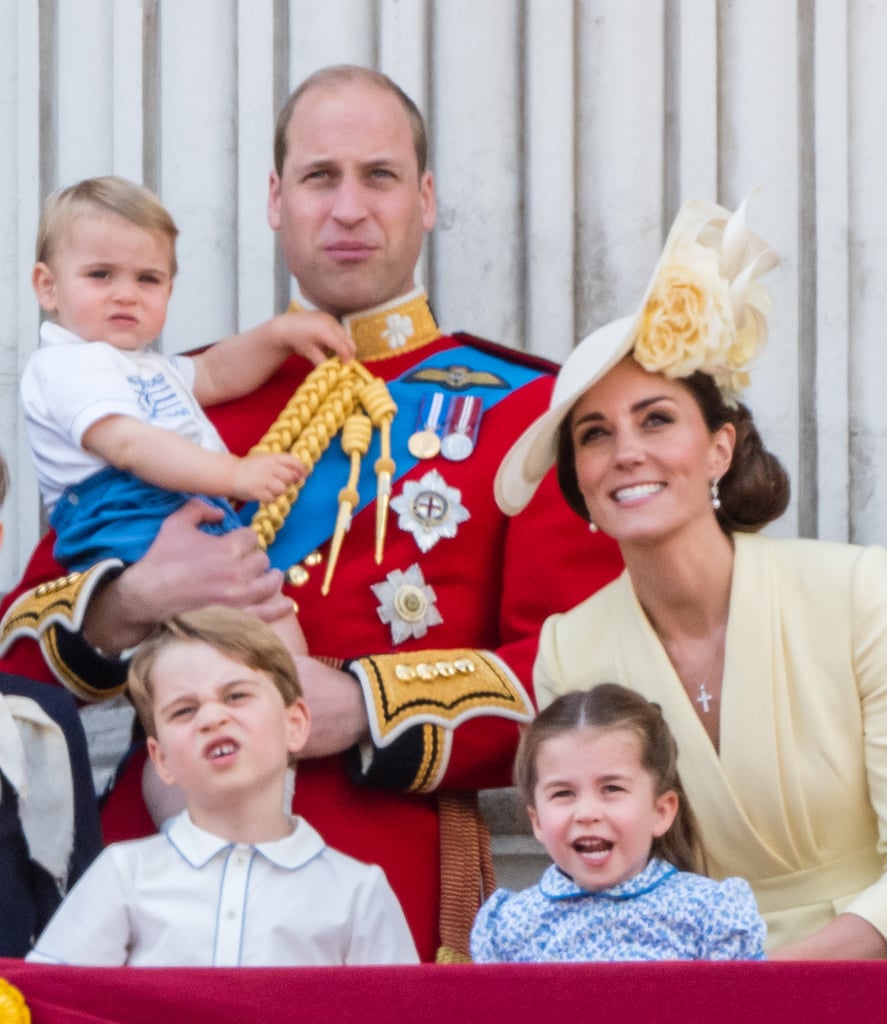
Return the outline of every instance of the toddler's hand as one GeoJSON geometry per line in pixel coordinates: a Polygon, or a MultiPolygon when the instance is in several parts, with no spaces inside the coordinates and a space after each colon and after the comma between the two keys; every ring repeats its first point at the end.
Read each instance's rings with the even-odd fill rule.
{"type": "Polygon", "coordinates": [[[275,319],[280,339],[294,352],[316,364],[323,362],[332,355],[338,355],[343,362],[350,360],[355,355],[355,344],[339,322],[327,312],[306,310],[295,313],[280,314],[275,319]]]}
{"type": "Polygon", "coordinates": [[[292,455],[280,453],[281,454],[257,454],[239,458],[234,468],[233,485],[231,497],[243,501],[251,501],[270,502],[279,496],[291,485],[305,478],[306,472],[304,464],[292,455]]]}

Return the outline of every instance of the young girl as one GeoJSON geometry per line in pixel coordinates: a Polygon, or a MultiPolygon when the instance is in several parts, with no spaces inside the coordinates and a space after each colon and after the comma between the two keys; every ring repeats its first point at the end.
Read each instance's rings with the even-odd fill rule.
{"type": "Polygon", "coordinates": [[[522,737],[516,758],[515,780],[526,801],[534,832],[554,861],[536,886],[517,893],[499,889],[480,910],[471,937],[472,956],[478,962],[681,960],[762,959],[765,930],[748,883],[736,877],[717,882],[694,872],[705,870],[697,827],[678,774],[676,744],[658,706],[619,684],[602,684],[589,691],[566,693],[541,712],[522,737]]]}

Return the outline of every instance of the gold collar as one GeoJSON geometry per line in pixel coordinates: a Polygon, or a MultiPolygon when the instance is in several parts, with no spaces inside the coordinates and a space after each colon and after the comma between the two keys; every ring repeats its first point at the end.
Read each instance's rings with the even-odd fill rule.
{"type": "MultiPolygon", "coordinates": [[[[393,301],[359,313],[348,315],[342,318],[342,323],[356,344],[358,360],[364,362],[394,357],[421,347],[439,337],[442,333],[435,321],[427,300],[427,296],[423,288],[417,288],[405,296],[393,301]]],[[[294,299],[289,308],[289,312],[298,312],[303,308],[294,299]]]]}

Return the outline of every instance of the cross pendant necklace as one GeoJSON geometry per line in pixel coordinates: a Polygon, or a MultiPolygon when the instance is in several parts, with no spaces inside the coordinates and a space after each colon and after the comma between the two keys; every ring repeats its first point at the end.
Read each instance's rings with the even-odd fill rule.
{"type": "Polygon", "coordinates": [[[709,711],[709,703],[714,697],[706,691],[704,682],[699,685],[699,694],[697,697],[695,702],[701,705],[704,714],[709,711]]]}

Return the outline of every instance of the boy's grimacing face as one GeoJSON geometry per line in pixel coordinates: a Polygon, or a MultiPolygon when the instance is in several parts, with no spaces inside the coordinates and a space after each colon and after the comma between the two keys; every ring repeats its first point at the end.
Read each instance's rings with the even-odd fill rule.
{"type": "Polygon", "coordinates": [[[104,341],[116,348],[129,351],[141,350],[159,335],[164,325],[173,284],[171,241],[161,232],[144,229],[111,212],[77,216],[62,231],[48,263],[37,263],[32,274],[32,283],[39,302],[58,324],[87,341],[104,341]]]}
{"type": "Polygon", "coordinates": [[[205,643],[181,641],[173,643],[160,652],[153,667],[155,737],[148,738],[148,751],[161,779],[168,784],[178,784],[185,793],[189,811],[218,809],[229,804],[232,799],[255,797],[282,785],[290,755],[298,752],[307,740],[309,725],[308,708],[301,699],[286,707],[279,691],[266,673],[246,666],[205,643]]]}

